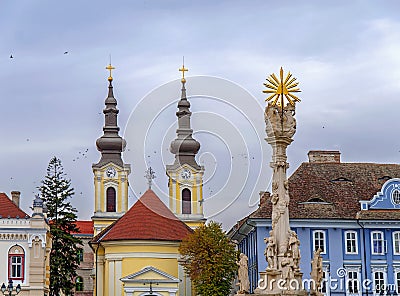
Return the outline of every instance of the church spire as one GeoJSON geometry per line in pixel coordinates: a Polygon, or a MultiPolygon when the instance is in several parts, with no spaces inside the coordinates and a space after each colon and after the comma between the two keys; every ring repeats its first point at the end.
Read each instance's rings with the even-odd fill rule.
{"type": "Polygon", "coordinates": [[[119,112],[117,108],[117,101],[114,96],[113,91],[112,80],[113,82],[112,72],[115,68],[110,64],[105,68],[111,72],[108,78],[109,83],[108,90],[108,95],[105,101],[105,107],[103,111],[105,118],[105,124],[103,128],[103,135],[97,139],[96,143],[97,149],[102,153],[101,158],[99,162],[96,166],[101,166],[107,163],[112,162],[122,167],[123,166],[123,162],[121,158],[121,154],[124,150],[126,145],[126,141],[119,136],[119,128],[117,124],[117,116],[119,112]]]}
{"type": "Polygon", "coordinates": [[[171,142],[170,149],[171,153],[175,154],[175,159],[174,166],[180,166],[186,163],[197,169],[201,169],[200,168],[195,159],[195,156],[200,148],[200,143],[191,137],[193,132],[190,126],[190,118],[192,114],[189,109],[190,107],[190,103],[187,99],[186,94],[185,82],[186,84],[185,73],[189,70],[185,68],[184,64],[183,62],[182,68],[178,69],[182,73],[182,77],[181,81],[182,85],[181,92],[181,98],[178,103],[178,111],[175,113],[178,118],[178,124],[177,135],[176,139],[171,142]]]}

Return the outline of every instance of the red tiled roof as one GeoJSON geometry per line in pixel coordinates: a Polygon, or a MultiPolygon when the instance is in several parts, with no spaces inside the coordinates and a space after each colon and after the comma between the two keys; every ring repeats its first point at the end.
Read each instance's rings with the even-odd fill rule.
{"type": "Polygon", "coordinates": [[[0,215],[4,218],[8,218],[8,217],[12,218],[16,218],[17,216],[20,218],[24,218],[27,216],[29,217],[26,213],[17,206],[14,203],[5,193],[0,193],[0,215]]]}
{"type": "Polygon", "coordinates": [[[189,227],[175,216],[156,195],[152,190],[147,190],[137,202],[129,209],[127,213],[95,237],[93,242],[120,240],[154,240],[177,241],[182,241],[183,238],[192,232],[191,228],[189,227]]]}
{"type": "Polygon", "coordinates": [[[357,219],[362,219],[367,220],[371,219],[372,220],[382,219],[389,220],[400,220],[400,211],[395,209],[383,210],[378,210],[374,209],[372,210],[362,210],[357,213],[357,219]]]}
{"type": "MultiPolygon", "coordinates": [[[[396,164],[354,163],[302,163],[298,169],[289,177],[289,194],[290,198],[289,213],[291,219],[356,219],[357,214],[361,209],[359,200],[370,200],[380,190],[382,186],[389,178],[400,178],[400,165],[396,164]],[[310,202],[311,199],[324,201],[320,203],[310,202]]],[[[270,198],[266,198],[259,208],[249,216],[252,218],[271,218],[272,206],[270,198]]],[[[393,215],[379,215],[379,212],[374,214],[375,219],[398,219],[393,215]]],[[[362,217],[366,217],[367,213],[363,213],[362,217]]]]}
{"type": "MultiPolygon", "coordinates": [[[[93,225],[93,221],[81,221],[77,220],[75,224],[80,230],[80,232],[78,234],[83,234],[81,235],[88,234],[93,235],[94,231],[93,225]]],[[[71,233],[73,234],[77,234],[78,233],[71,233]]]]}

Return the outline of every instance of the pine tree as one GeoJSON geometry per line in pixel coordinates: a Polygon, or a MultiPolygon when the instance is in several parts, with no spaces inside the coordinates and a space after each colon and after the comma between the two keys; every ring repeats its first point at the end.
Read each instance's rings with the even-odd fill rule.
{"type": "Polygon", "coordinates": [[[47,173],[39,189],[45,205],[48,211],[47,216],[50,222],[50,229],[52,237],[52,249],[50,255],[50,296],[58,296],[61,292],[65,295],[73,295],[74,289],[74,279],[76,276],[76,270],[79,264],[78,252],[82,250],[81,246],[83,241],[71,234],[80,232],[76,225],[77,215],[77,210],[71,204],[69,200],[74,194],[74,190],[71,186],[71,180],[67,179],[62,166],[60,159],[53,157],[50,161],[47,169],[47,173]]]}
{"type": "Polygon", "coordinates": [[[193,233],[187,236],[182,242],[179,248],[179,251],[183,258],[183,264],[185,271],[190,277],[194,284],[196,293],[203,296],[228,296],[232,287],[232,282],[237,270],[237,252],[234,245],[230,241],[222,229],[220,224],[215,222],[211,222],[207,225],[201,226],[195,229],[193,233]]]}

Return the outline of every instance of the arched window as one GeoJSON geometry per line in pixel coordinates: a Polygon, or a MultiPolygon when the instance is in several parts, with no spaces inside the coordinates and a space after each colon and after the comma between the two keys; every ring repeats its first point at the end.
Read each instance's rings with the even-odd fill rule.
{"type": "Polygon", "coordinates": [[[75,280],[75,291],[83,291],[83,278],[79,276],[77,276],[75,280]]]}
{"type": "Polygon", "coordinates": [[[8,278],[12,280],[19,280],[24,281],[24,272],[25,256],[23,248],[17,245],[14,246],[10,248],[8,255],[8,278]]]}
{"type": "Polygon", "coordinates": [[[116,212],[116,192],[114,188],[112,187],[108,187],[106,192],[107,204],[107,212],[116,212]]]}
{"type": "Polygon", "coordinates": [[[182,214],[191,214],[191,194],[190,190],[185,188],[185,189],[182,190],[182,214]]]}
{"type": "Polygon", "coordinates": [[[393,190],[392,195],[392,200],[393,204],[398,205],[400,205],[400,191],[398,189],[394,189],[396,190],[393,190]]]}

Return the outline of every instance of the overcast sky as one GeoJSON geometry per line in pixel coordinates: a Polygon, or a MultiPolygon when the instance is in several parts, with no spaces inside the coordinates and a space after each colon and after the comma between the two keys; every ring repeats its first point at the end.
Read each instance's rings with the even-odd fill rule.
{"type": "Polygon", "coordinates": [[[144,170],[147,165],[154,166],[156,173],[155,190],[164,201],[167,187],[164,165],[173,163],[173,157],[166,149],[175,136],[175,109],[180,90],[179,73],[183,55],[189,71],[187,87],[193,111],[193,127],[200,142],[199,162],[205,166],[207,183],[204,191],[206,215],[220,222],[227,228],[253,210],[260,190],[269,189],[271,152],[265,140],[263,113],[264,104],[263,83],[270,73],[278,73],[281,66],[293,73],[300,83],[302,102],[297,105],[297,132],[288,150],[290,173],[307,159],[307,151],[314,149],[341,150],[343,162],[363,162],[400,163],[400,144],[398,127],[400,92],[400,1],[387,1],[209,1],[22,1],[2,0],[0,4],[0,66],[1,104],[0,191],[21,190],[23,207],[28,212],[38,185],[45,174],[48,162],[54,154],[61,159],[75,189],[74,204],[78,209],[80,219],[89,219],[93,213],[93,178],[91,165],[100,159],[94,142],[102,133],[104,100],[107,93],[107,66],[110,53],[114,67],[114,89],[120,111],[119,124],[128,144],[124,159],[132,165],[130,200],[131,205],[146,188],[144,170]]]}

